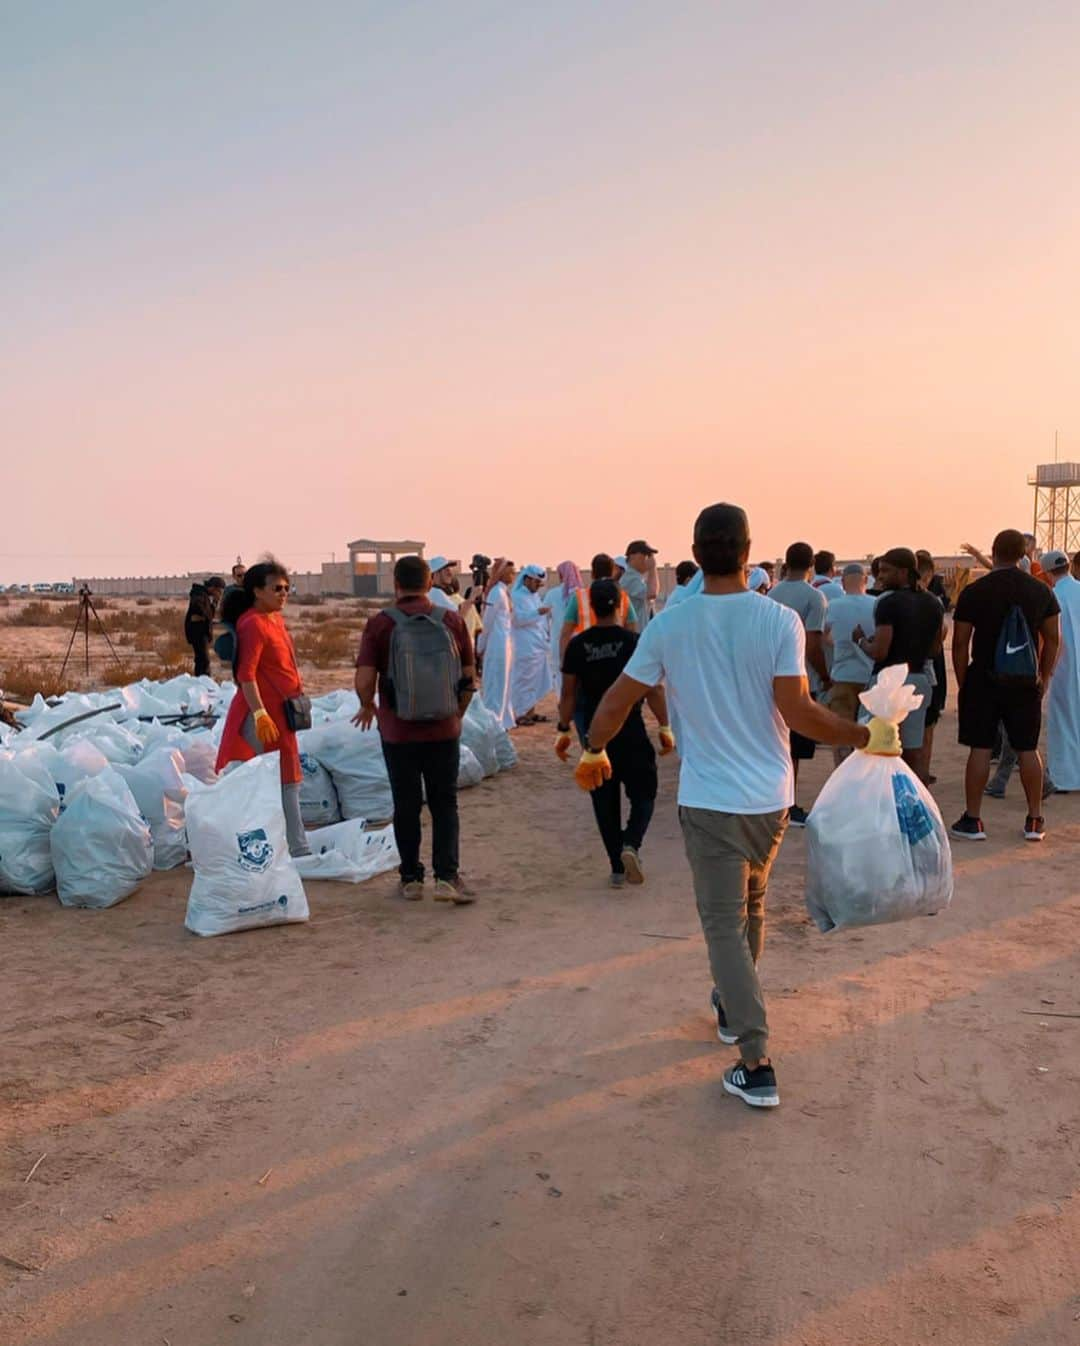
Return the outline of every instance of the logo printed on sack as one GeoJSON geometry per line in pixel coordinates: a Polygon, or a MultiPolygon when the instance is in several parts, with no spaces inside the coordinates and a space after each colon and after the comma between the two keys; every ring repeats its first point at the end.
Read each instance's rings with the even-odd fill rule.
{"type": "Polygon", "coordinates": [[[1006,653],[1010,655],[1018,653],[1028,647],[1028,642],[1024,641],[1022,644],[1014,646],[1006,641],[1006,653]]]}
{"type": "Polygon", "coordinates": [[[891,778],[898,822],[902,834],[912,846],[931,835],[934,829],[933,822],[930,813],[911,780],[905,775],[898,773],[891,778]]]}
{"type": "Polygon", "coordinates": [[[264,872],[269,867],[273,859],[273,848],[269,841],[265,829],[260,828],[237,834],[240,867],[252,873],[264,872]]]}
{"type": "Polygon", "coordinates": [[[303,774],[312,777],[317,776],[319,765],[315,758],[306,753],[300,753],[300,763],[303,774]]]}

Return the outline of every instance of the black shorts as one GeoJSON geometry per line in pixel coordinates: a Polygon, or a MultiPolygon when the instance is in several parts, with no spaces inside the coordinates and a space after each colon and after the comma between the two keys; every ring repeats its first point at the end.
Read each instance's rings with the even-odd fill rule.
{"type": "Polygon", "coordinates": [[[959,720],[959,743],[973,749],[993,750],[996,744],[999,724],[1003,725],[1009,742],[1016,752],[1034,751],[1038,746],[1042,723],[1042,698],[1040,687],[1002,685],[970,671],[958,698],[959,720]]]}
{"type": "Polygon", "coordinates": [[[790,729],[790,750],[793,761],[808,761],[813,759],[816,751],[816,742],[790,729]]]}
{"type": "Polygon", "coordinates": [[[947,700],[947,678],[944,657],[936,656],[933,661],[936,686],[932,690],[931,700],[926,717],[926,727],[931,727],[939,721],[947,700]]]}

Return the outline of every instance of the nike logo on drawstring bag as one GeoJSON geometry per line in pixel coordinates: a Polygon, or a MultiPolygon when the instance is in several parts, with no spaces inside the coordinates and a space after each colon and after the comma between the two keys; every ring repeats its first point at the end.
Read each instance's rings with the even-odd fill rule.
{"type": "Polygon", "coordinates": [[[1012,655],[1018,653],[1028,647],[1028,642],[1025,641],[1023,644],[1014,647],[1006,641],[1006,655],[1012,655]]]}

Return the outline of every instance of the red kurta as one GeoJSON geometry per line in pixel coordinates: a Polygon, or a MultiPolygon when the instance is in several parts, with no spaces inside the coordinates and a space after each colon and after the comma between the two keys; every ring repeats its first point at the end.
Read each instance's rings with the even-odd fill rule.
{"type": "Polygon", "coordinates": [[[277,747],[269,751],[280,751],[281,781],[287,784],[301,783],[302,778],[296,734],[287,727],[284,712],[284,699],[302,694],[302,684],[296,661],[294,645],[280,613],[264,614],[249,608],[237,621],[237,691],[227,716],[216,765],[219,771],[230,762],[250,760],[256,755],[242,734],[244,721],[250,711],[239,684],[253,681],[258,688],[264,706],[277,727],[280,737],[277,747]]]}

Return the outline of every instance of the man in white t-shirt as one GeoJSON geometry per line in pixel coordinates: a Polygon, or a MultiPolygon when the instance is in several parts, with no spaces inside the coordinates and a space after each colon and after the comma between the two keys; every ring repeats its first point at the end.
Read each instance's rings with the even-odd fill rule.
{"type": "Polygon", "coordinates": [[[720,503],[704,510],[695,522],[694,555],[704,574],[703,591],[660,615],[648,626],[627,666],[594,713],[576,779],[583,788],[605,773],[606,746],[647,691],[663,682],[681,724],[680,818],[714,982],[712,1001],[721,1042],[739,1046],[742,1060],[724,1072],[724,1088],[753,1106],[768,1107],[780,1102],[769,1056],[766,1012],[755,966],[763,944],[765,888],[794,797],[794,775],[787,730],[791,729],[822,743],[900,752],[896,728],[875,721],[873,729],[840,719],[810,698],[805,669],[805,634],[798,614],[747,589],[746,570],[750,541],[746,514],[736,506],[720,503]]]}

